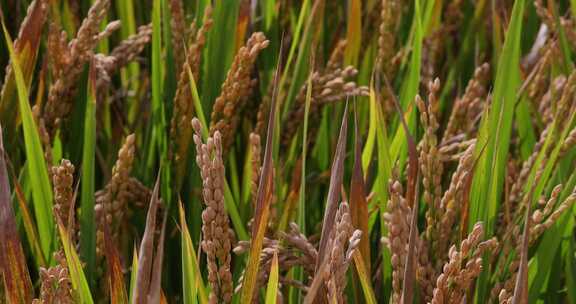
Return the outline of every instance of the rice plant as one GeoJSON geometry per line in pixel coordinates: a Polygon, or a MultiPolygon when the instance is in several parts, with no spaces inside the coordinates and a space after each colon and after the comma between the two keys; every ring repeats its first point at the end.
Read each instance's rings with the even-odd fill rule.
{"type": "Polygon", "coordinates": [[[576,69],[576,0],[493,1],[307,0],[144,0],[0,0],[0,66],[0,166],[0,303],[434,303],[576,303],[576,69]]]}

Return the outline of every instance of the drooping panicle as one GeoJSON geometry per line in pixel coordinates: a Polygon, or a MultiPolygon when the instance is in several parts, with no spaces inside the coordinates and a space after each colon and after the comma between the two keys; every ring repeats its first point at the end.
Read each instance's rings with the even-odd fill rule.
{"type": "MultiPolygon", "coordinates": [[[[195,112],[193,100],[191,82],[198,83],[200,64],[203,49],[206,42],[206,36],[212,25],[212,8],[209,6],[205,9],[203,22],[201,27],[198,31],[195,36],[190,38],[190,44],[181,67],[179,68],[178,81],[174,98],[172,119],[171,120],[170,137],[172,142],[171,149],[171,159],[178,164],[175,168],[176,174],[176,184],[179,188],[186,169],[187,157],[193,131],[190,126],[190,120],[195,112]],[[190,80],[190,75],[194,78],[190,80]]],[[[175,2],[180,2],[180,0],[176,0],[175,2]]]]}
{"type": "Polygon", "coordinates": [[[242,111],[253,89],[256,84],[256,80],[252,78],[251,74],[256,60],[259,53],[270,44],[262,32],[255,32],[248,40],[245,46],[241,47],[237,53],[228,72],[226,79],[222,85],[220,96],[215,100],[211,115],[210,130],[210,134],[214,134],[217,129],[222,135],[223,148],[226,150],[232,143],[235,134],[235,130],[239,123],[242,111]]]}
{"type": "Polygon", "coordinates": [[[468,291],[474,281],[479,275],[482,270],[482,262],[486,255],[493,255],[498,243],[496,239],[494,238],[481,242],[484,232],[483,227],[481,223],[477,223],[466,239],[463,240],[458,248],[453,245],[450,249],[448,254],[449,260],[443,267],[442,274],[438,277],[434,291],[434,296],[431,302],[432,304],[451,303],[461,303],[466,300],[465,298],[468,291]]]}
{"type": "Polygon", "coordinates": [[[64,64],[56,70],[55,80],[50,87],[47,101],[43,112],[47,129],[51,138],[62,122],[71,112],[76,89],[81,75],[84,69],[84,64],[90,61],[94,54],[93,50],[100,41],[108,36],[120,27],[120,21],[112,21],[100,32],[100,25],[106,17],[111,0],[96,0],[89,10],[87,16],[83,21],[75,37],[65,46],[65,33],[61,32],[56,25],[52,32],[56,38],[51,40],[56,43],[61,53],[54,55],[61,58],[58,62],[64,64]]]}
{"type": "Polygon", "coordinates": [[[104,254],[104,225],[106,225],[107,230],[113,242],[118,243],[121,237],[127,237],[126,223],[133,214],[134,207],[142,207],[148,203],[150,199],[151,191],[143,185],[135,178],[130,176],[134,163],[136,148],[136,139],[134,134],[127,136],[125,142],[118,152],[118,158],[112,170],[112,177],[105,187],[95,193],[95,214],[98,225],[97,238],[97,248],[100,255],[104,254]]]}
{"type": "MultiPolygon", "coordinates": [[[[358,71],[352,66],[348,66],[344,68],[338,68],[323,74],[316,72],[312,75],[312,92],[309,113],[309,121],[314,121],[320,118],[322,107],[328,104],[344,100],[350,97],[359,96],[368,96],[368,88],[365,86],[360,86],[352,79],[357,75],[358,71]]],[[[284,146],[288,146],[304,120],[307,88],[307,82],[301,88],[296,98],[291,110],[287,116],[281,137],[281,142],[284,146]]],[[[317,128],[308,131],[313,134],[317,128]]],[[[309,139],[315,136],[308,135],[309,139]]]]}
{"type": "Polygon", "coordinates": [[[378,51],[376,61],[377,66],[385,73],[386,77],[391,79],[396,68],[392,59],[395,55],[396,50],[395,47],[395,33],[400,14],[397,13],[400,8],[400,2],[396,0],[381,0],[381,7],[379,31],[378,44],[378,51]]]}
{"type": "Polygon", "coordinates": [[[485,86],[489,75],[489,65],[485,63],[476,68],[474,75],[469,81],[463,95],[455,100],[447,125],[442,138],[442,145],[448,142],[456,136],[462,133],[466,134],[468,138],[472,135],[471,133],[479,115],[482,111],[482,100],[485,96],[486,90],[485,86]]]}

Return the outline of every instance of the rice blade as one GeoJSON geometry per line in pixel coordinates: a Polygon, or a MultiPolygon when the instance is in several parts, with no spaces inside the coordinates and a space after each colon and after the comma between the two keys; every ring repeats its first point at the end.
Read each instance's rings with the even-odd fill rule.
{"type": "Polygon", "coordinates": [[[368,205],[366,199],[366,189],[362,167],[362,156],[361,139],[358,128],[358,121],[356,104],[355,103],[354,112],[354,131],[355,135],[354,148],[354,163],[350,186],[350,210],[353,226],[357,229],[361,230],[364,236],[361,239],[359,249],[364,261],[367,273],[371,273],[370,268],[370,245],[368,224],[369,222],[368,205]]]}
{"type": "Polygon", "coordinates": [[[156,224],[156,217],[160,199],[159,198],[160,174],[159,172],[151,198],[146,220],[146,227],[142,239],[138,256],[138,267],[135,285],[132,296],[133,303],[138,304],[143,304],[147,303],[147,298],[151,284],[151,274],[153,262],[154,239],[156,224]]]}
{"type": "MultiPolygon", "coordinates": [[[[266,142],[262,171],[257,193],[254,217],[254,221],[252,225],[252,239],[248,263],[246,269],[241,292],[241,303],[251,303],[256,290],[256,278],[259,266],[260,253],[262,249],[264,236],[268,222],[269,213],[269,209],[274,193],[273,166],[272,157],[273,137],[275,133],[275,129],[277,116],[278,79],[280,71],[279,65],[275,73],[274,85],[274,91],[271,103],[271,108],[268,123],[266,142]]],[[[281,56],[278,57],[280,62],[281,56]]]]}
{"type": "Polygon", "coordinates": [[[25,255],[19,237],[15,218],[10,197],[10,188],[4,153],[2,128],[0,125],[0,240],[0,274],[3,274],[3,279],[4,287],[8,301],[12,303],[29,303],[32,301],[33,291],[32,283],[27,268],[25,255]]]}

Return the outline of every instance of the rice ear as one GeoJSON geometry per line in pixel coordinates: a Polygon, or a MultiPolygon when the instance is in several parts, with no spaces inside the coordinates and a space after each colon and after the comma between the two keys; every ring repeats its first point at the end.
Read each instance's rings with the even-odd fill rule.
{"type": "Polygon", "coordinates": [[[176,75],[181,75],[181,70],[185,62],[185,46],[188,39],[186,31],[186,21],[184,16],[183,1],[181,0],[169,0],[168,5],[170,12],[170,24],[172,40],[172,48],[175,64],[176,75]]]}
{"type": "Polygon", "coordinates": [[[227,151],[231,144],[234,137],[234,132],[239,123],[239,119],[248,97],[249,97],[256,83],[251,74],[254,64],[260,52],[269,46],[269,42],[262,32],[255,32],[248,40],[245,46],[241,47],[234,58],[232,65],[223,84],[220,96],[215,100],[211,114],[210,127],[210,134],[213,134],[217,130],[221,132],[225,151],[227,151]]]}
{"type": "Polygon", "coordinates": [[[484,235],[484,231],[483,224],[479,222],[475,224],[472,230],[458,247],[452,245],[448,254],[448,261],[442,266],[442,272],[437,279],[431,304],[452,303],[458,303],[467,302],[467,296],[472,285],[482,270],[483,258],[488,257],[494,254],[498,244],[497,240],[494,238],[481,242],[484,235]]]}
{"type": "Polygon", "coordinates": [[[206,144],[201,141],[202,132],[201,125],[198,119],[194,118],[192,124],[195,133],[193,137],[196,147],[196,159],[203,181],[202,197],[206,207],[202,213],[202,225],[203,239],[201,245],[207,256],[208,272],[208,280],[212,288],[210,295],[210,302],[221,302],[230,303],[233,290],[231,270],[231,258],[230,251],[232,247],[232,239],[228,216],[225,211],[224,204],[224,188],[225,178],[224,165],[222,157],[222,144],[220,132],[216,131],[212,137],[208,137],[206,144]]]}

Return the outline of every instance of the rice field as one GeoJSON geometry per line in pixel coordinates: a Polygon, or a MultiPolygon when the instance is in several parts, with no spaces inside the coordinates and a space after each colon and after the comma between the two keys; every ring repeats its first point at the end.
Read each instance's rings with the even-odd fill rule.
{"type": "Polygon", "coordinates": [[[505,1],[409,0],[0,0],[0,225],[0,303],[52,304],[133,303],[432,303],[576,303],[576,0],[505,1]]]}

